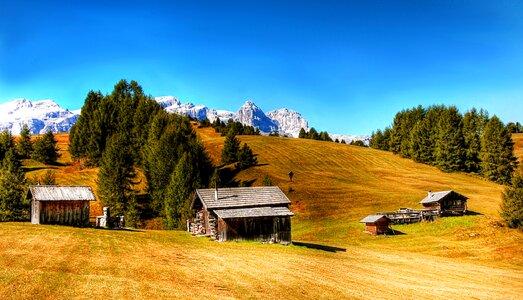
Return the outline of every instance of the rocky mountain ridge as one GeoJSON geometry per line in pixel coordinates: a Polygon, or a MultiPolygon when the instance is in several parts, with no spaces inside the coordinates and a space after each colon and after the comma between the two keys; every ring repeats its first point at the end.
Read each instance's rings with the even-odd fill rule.
{"type": "MultiPolygon", "coordinates": [[[[206,118],[213,122],[218,118],[223,121],[230,119],[259,129],[266,134],[277,131],[282,136],[297,137],[301,128],[309,130],[309,123],[299,112],[285,108],[275,110],[265,113],[253,102],[248,100],[235,112],[225,110],[211,109],[204,105],[195,105],[191,103],[182,103],[176,97],[170,96],[155,97],[155,100],[168,112],[186,115],[199,120],[206,118]]],[[[70,111],[61,107],[51,99],[33,101],[23,98],[19,98],[0,105],[0,129],[8,129],[13,134],[18,135],[24,123],[28,125],[32,134],[42,134],[50,130],[55,133],[68,132],[77,120],[81,110],[70,111]]],[[[368,144],[368,136],[356,136],[331,134],[332,139],[344,140],[348,143],[353,140],[362,140],[368,144]]]]}

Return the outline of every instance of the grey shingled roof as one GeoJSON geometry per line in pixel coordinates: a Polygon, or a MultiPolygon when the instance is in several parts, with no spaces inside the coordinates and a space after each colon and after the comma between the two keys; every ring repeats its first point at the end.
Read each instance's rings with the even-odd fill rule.
{"type": "Polygon", "coordinates": [[[360,223],[373,223],[380,219],[384,217],[387,218],[386,216],[382,215],[370,215],[364,218],[365,219],[360,220],[360,223]]]}
{"type": "Polygon", "coordinates": [[[195,197],[199,198],[207,209],[233,208],[248,207],[287,205],[291,203],[284,193],[276,186],[265,186],[263,187],[250,187],[228,188],[218,188],[218,199],[215,199],[215,189],[197,189],[195,197]]]}
{"type": "Polygon", "coordinates": [[[83,201],[96,201],[95,196],[90,186],[75,186],[41,185],[33,185],[28,187],[29,189],[26,198],[31,198],[40,201],[83,201]]]}
{"type": "Polygon", "coordinates": [[[429,197],[429,195],[419,202],[420,204],[429,203],[438,202],[449,195],[453,193],[457,195],[459,197],[463,197],[461,198],[467,199],[468,198],[464,196],[451,190],[447,191],[433,192],[431,192],[429,197]]]}
{"type": "Polygon", "coordinates": [[[255,207],[253,208],[246,208],[224,209],[218,209],[214,211],[218,217],[223,219],[234,218],[264,217],[283,216],[293,216],[294,214],[286,207],[255,207]]]}

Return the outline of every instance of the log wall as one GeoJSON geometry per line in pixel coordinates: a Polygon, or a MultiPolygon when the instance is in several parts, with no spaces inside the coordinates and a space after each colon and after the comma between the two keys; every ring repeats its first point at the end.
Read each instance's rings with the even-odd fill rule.
{"type": "Polygon", "coordinates": [[[287,216],[288,217],[268,217],[244,218],[220,219],[218,222],[218,232],[219,240],[224,241],[240,241],[244,240],[268,242],[287,244],[292,242],[291,233],[291,218],[287,216]]]}
{"type": "Polygon", "coordinates": [[[40,205],[33,205],[33,207],[39,209],[39,212],[32,212],[38,215],[38,224],[53,224],[77,226],[89,226],[89,207],[90,209],[89,201],[38,201],[40,205]]]}

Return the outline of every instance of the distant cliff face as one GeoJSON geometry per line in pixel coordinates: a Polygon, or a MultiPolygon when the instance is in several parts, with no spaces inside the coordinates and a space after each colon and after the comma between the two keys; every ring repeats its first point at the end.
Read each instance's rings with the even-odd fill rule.
{"type": "Polygon", "coordinates": [[[27,124],[32,134],[42,134],[51,131],[54,133],[68,132],[77,120],[81,111],[70,111],[62,108],[52,100],[45,100],[33,101],[26,99],[20,98],[0,105],[0,129],[6,129],[10,130],[12,134],[19,134],[24,124],[27,124]]]}
{"type": "Polygon", "coordinates": [[[297,112],[286,108],[280,109],[268,112],[267,115],[278,127],[279,131],[294,137],[298,137],[299,132],[302,128],[308,130],[308,124],[307,119],[303,118],[301,114],[297,112]]]}

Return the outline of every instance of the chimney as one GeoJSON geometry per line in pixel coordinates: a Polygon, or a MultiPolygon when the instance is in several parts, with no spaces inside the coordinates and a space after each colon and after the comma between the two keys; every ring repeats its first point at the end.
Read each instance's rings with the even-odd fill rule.
{"type": "Polygon", "coordinates": [[[432,197],[432,193],[429,189],[428,194],[428,198],[431,198],[432,197]]]}
{"type": "Polygon", "coordinates": [[[218,188],[215,184],[215,194],[214,192],[215,196],[215,201],[218,201],[218,188]]]}

